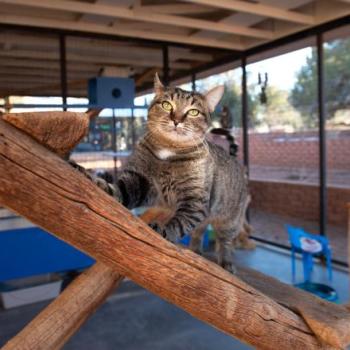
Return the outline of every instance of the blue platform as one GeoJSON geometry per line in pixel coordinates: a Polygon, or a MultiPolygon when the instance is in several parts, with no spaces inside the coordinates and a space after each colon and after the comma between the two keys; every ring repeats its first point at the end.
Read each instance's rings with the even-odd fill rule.
{"type": "Polygon", "coordinates": [[[35,227],[33,228],[28,228],[0,231],[0,282],[37,275],[48,273],[61,272],[83,269],[88,267],[95,263],[93,259],[62,241],[49,234],[40,228],[35,227]]]}

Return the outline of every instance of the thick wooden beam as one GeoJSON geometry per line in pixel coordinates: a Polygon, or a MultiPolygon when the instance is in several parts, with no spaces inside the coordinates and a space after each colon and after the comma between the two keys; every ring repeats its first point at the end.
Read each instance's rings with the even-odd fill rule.
{"type": "Polygon", "coordinates": [[[25,16],[2,15],[0,18],[0,23],[7,24],[11,24],[29,26],[43,28],[47,28],[91,33],[104,34],[113,36],[117,36],[155,40],[199,46],[228,49],[233,50],[243,50],[243,45],[236,41],[220,40],[216,40],[205,38],[194,38],[188,35],[174,34],[129,29],[125,29],[121,26],[115,27],[96,24],[71,21],[65,20],[66,21],[52,19],[36,18],[25,16]]]}
{"type": "Polygon", "coordinates": [[[325,342],[331,344],[340,349],[345,348],[350,342],[350,313],[345,307],[341,306],[334,308],[334,305],[320,298],[316,298],[311,294],[285,284],[271,277],[264,275],[257,271],[241,267],[239,270],[238,275],[242,280],[282,305],[300,314],[317,336],[325,342]]]}
{"type": "Polygon", "coordinates": [[[257,29],[236,25],[221,23],[216,23],[211,21],[156,13],[152,11],[148,11],[143,8],[139,10],[128,9],[124,7],[113,5],[108,5],[96,3],[83,3],[75,1],[65,0],[56,1],[40,0],[0,0],[0,3],[9,3],[20,6],[28,6],[36,8],[72,12],[80,14],[88,14],[106,16],[109,18],[120,18],[137,21],[162,24],[195,29],[202,29],[224,33],[267,39],[272,38],[273,34],[271,31],[257,29]]]}
{"type": "Polygon", "coordinates": [[[24,216],[36,224],[109,266],[114,268],[156,294],[177,305],[202,320],[260,349],[331,349],[335,346],[321,344],[302,318],[296,313],[280,305],[216,265],[189,251],[173,245],[162,238],[113,199],[100,190],[80,173],[73,169],[58,157],[31,138],[0,119],[0,204],[24,216]]]}
{"type": "Polygon", "coordinates": [[[103,264],[97,263],[82,274],[75,280],[47,307],[35,318],[18,334],[2,347],[2,350],[56,350],[61,349],[66,342],[97,309],[124,278],[115,271],[103,264]]]}
{"type": "Polygon", "coordinates": [[[65,112],[67,113],[57,112],[30,112],[28,113],[16,113],[4,114],[2,117],[5,121],[15,126],[19,129],[30,135],[40,143],[44,145],[60,156],[63,157],[72,150],[88,131],[89,119],[85,113],[65,112]]]}
{"type": "Polygon", "coordinates": [[[279,19],[291,22],[309,25],[315,24],[315,20],[312,16],[299,13],[295,11],[287,10],[283,9],[273,6],[257,3],[252,3],[244,1],[232,0],[218,0],[214,1],[208,0],[186,0],[186,1],[198,4],[205,5],[228,10],[243,12],[266,17],[279,19]]]}

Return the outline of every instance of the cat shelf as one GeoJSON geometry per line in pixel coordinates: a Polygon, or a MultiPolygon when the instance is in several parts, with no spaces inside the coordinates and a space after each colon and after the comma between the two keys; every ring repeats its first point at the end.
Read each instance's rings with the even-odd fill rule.
{"type": "Polygon", "coordinates": [[[51,112],[40,115],[40,128],[31,128],[33,120],[38,120],[36,113],[6,114],[0,118],[0,204],[12,210],[96,259],[97,263],[78,278],[50,305],[2,349],[60,349],[106,298],[124,276],[202,320],[230,335],[260,349],[334,349],[345,348],[350,342],[350,314],[344,306],[332,304],[252,270],[240,269],[237,276],[232,275],[218,266],[186,249],[175,246],[158,235],[144,223],[65,162],[62,158],[81,138],[87,130],[88,115],[75,113],[51,112]],[[55,128],[50,127],[54,120],[55,128]]]}

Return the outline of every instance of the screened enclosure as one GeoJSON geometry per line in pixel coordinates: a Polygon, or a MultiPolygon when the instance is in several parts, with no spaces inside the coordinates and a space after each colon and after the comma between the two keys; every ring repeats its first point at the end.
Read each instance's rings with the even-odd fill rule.
{"type": "MultiPolygon", "coordinates": [[[[333,0],[336,15],[323,23],[293,27],[283,19],[266,20],[251,13],[249,28],[255,36],[267,35],[267,30],[284,31],[285,35],[277,36],[271,40],[255,39],[226,34],[223,38],[205,29],[190,32],[182,27],[153,24],[152,31],[162,32],[165,39],[131,38],[117,33],[79,33],[79,30],[58,28],[44,30],[38,25],[18,25],[2,23],[0,27],[0,37],[2,48],[0,55],[0,93],[1,112],[60,110],[84,111],[90,107],[87,97],[88,79],[98,76],[132,77],[135,81],[137,95],[132,109],[104,109],[98,118],[92,121],[88,134],[72,155],[73,159],[92,171],[109,173],[112,181],[125,163],[143,132],[147,118],[147,107],[152,99],[152,82],[155,72],[159,73],[165,83],[180,85],[184,88],[204,92],[218,84],[225,84],[225,94],[212,117],[214,127],[219,127],[222,114],[228,115],[229,126],[239,147],[237,156],[245,164],[249,177],[252,200],[249,211],[249,220],[254,229],[253,236],[259,241],[288,248],[288,238],[285,228],[286,224],[303,227],[310,232],[330,236],[335,261],[346,264],[347,217],[345,204],[350,201],[350,23],[348,4],[333,0]],[[169,39],[175,36],[191,37],[191,41],[174,43],[169,39]]],[[[207,21],[210,15],[218,21],[229,17],[227,11],[202,6],[197,17],[207,21]]],[[[299,1],[294,12],[307,16],[315,2],[311,1],[299,1]]],[[[97,21],[92,15],[82,13],[81,21],[87,23],[97,21]]],[[[75,15],[58,12],[62,21],[71,21],[75,15]]],[[[151,26],[148,22],[142,26],[139,22],[139,31],[147,31],[151,26]]],[[[118,23],[130,27],[126,20],[120,19],[118,23]]],[[[3,10],[10,14],[11,5],[3,10]]],[[[117,28],[114,22],[109,27],[117,28]]],[[[243,14],[239,21],[244,22],[243,14]]]]}

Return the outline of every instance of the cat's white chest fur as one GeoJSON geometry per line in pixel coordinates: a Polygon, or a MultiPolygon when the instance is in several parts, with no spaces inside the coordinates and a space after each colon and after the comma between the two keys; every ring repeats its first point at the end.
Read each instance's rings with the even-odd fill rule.
{"type": "Polygon", "coordinates": [[[176,153],[168,149],[161,149],[157,151],[157,157],[162,160],[165,160],[172,156],[176,155],[176,153]]]}

